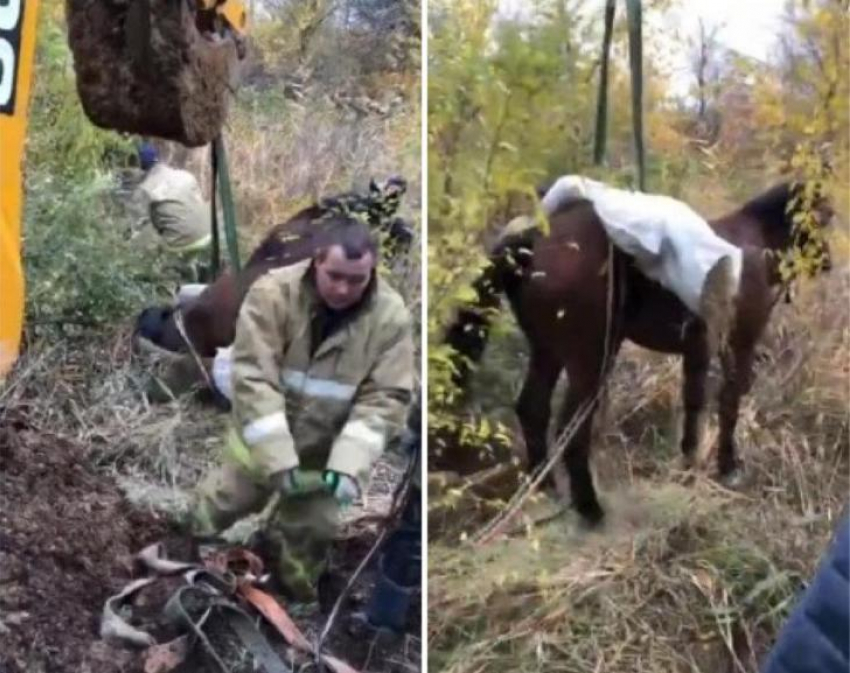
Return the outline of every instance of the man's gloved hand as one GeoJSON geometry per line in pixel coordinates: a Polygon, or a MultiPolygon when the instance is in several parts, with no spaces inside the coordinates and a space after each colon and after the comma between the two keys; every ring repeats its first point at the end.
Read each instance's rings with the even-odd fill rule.
{"type": "Polygon", "coordinates": [[[271,475],[270,482],[273,490],[280,492],[283,496],[289,496],[297,494],[301,491],[302,486],[299,468],[295,467],[290,469],[278,471],[271,475]]]}
{"type": "Polygon", "coordinates": [[[338,503],[344,507],[350,505],[360,494],[360,490],[356,480],[349,476],[332,470],[327,470],[324,474],[323,479],[333,494],[338,503]]]}

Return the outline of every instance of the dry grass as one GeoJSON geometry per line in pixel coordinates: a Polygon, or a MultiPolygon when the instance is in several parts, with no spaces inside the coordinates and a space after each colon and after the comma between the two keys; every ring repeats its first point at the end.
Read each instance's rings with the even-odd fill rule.
{"type": "MultiPolygon", "coordinates": [[[[279,99],[274,91],[240,93],[225,134],[231,178],[237,204],[240,232],[248,243],[256,243],[270,227],[282,221],[318,198],[354,188],[364,189],[371,179],[381,180],[393,175],[401,175],[410,182],[402,213],[419,223],[421,171],[418,95],[413,95],[390,116],[361,116],[336,106],[325,97],[319,95],[299,103],[279,99]]],[[[205,187],[209,191],[208,151],[204,149],[189,151],[173,145],[168,159],[185,166],[204,179],[205,187]]]]}
{"type": "MultiPolygon", "coordinates": [[[[485,547],[458,546],[456,533],[429,546],[429,659],[433,672],[476,673],[504,671],[754,673],[802,585],[813,571],[850,494],[848,469],[850,341],[847,308],[850,304],[850,271],[845,267],[803,288],[791,306],[778,306],[760,356],[754,390],[743,402],[737,438],[746,469],[746,484],[733,493],[713,482],[713,455],[704,446],[702,468],[695,477],[678,471],[680,371],[679,360],[629,347],[623,351],[610,383],[605,412],[597,418],[593,464],[608,519],[602,532],[582,531],[572,512],[536,526],[557,508],[546,501],[529,504],[513,531],[485,547]]],[[[468,516],[470,537],[481,524],[482,516],[464,508],[456,517],[468,516]]],[[[715,426],[706,434],[710,440],[717,435],[715,426]]]]}
{"type": "Polygon", "coordinates": [[[241,216],[254,233],[282,220],[308,201],[356,186],[364,188],[371,178],[383,179],[392,175],[403,175],[411,182],[406,203],[408,216],[419,211],[419,166],[418,137],[410,131],[418,128],[418,109],[413,105],[391,118],[354,118],[324,101],[318,100],[306,105],[289,105],[280,119],[269,119],[266,113],[243,107],[234,119],[232,133],[239,141],[233,144],[230,155],[241,203],[241,216]]]}
{"type": "MultiPolygon", "coordinates": [[[[82,443],[99,466],[116,476],[132,501],[165,509],[179,509],[185,506],[186,492],[217,457],[226,417],[183,397],[165,404],[151,405],[143,395],[151,373],[163,364],[153,356],[130,353],[130,324],[98,327],[79,337],[67,336],[31,342],[13,371],[0,388],[0,410],[23,410],[33,425],[82,443]]],[[[382,179],[398,173],[410,182],[401,212],[419,228],[420,175],[418,94],[399,107],[391,117],[368,116],[355,119],[320,95],[302,105],[285,100],[275,91],[245,91],[234,106],[226,134],[230,170],[244,257],[268,229],[318,197],[352,189],[366,189],[371,178],[382,179]]],[[[390,270],[393,284],[403,293],[414,315],[418,315],[420,262],[416,240],[410,257],[390,270]]],[[[185,166],[209,183],[208,149],[190,150],[169,144],[164,159],[185,166]]]]}
{"type": "MultiPolygon", "coordinates": [[[[742,508],[747,502],[717,491],[711,482],[701,481],[692,486],[649,484],[608,497],[612,517],[604,533],[590,534],[573,531],[560,519],[526,537],[508,541],[470,555],[439,549],[431,551],[439,571],[431,570],[431,621],[429,639],[434,670],[459,671],[559,670],[566,671],[688,671],[757,670],[756,663],[777,624],[783,609],[809,568],[804,563],[783,563],[774,536],[751,531],[775,531],[788,523],[751,506],[742,508]]],[[[797,535],[782,542],[781,554],[799,557],[817,553],[817,546],[797,535]]],[[[799,531],[812,533],[812,525],[799,531]]]]}
{"type": "MultiPolygon", "coordinates": [[[[421,261],[419,256],[421,225],[421,153],[420,114],[417,78],[415,84],[394,83],[405,95],[389,116],[356,114],[331,102],[328,96],[317,90],[300,103],[285,99],[274,89],[240,91],[224,134],[243,259],[263,239],[268,230],[320,198],[351,190],[365,190],[372,179],[380,181],[392,176],[403,176],[409,183],[399,214],[412,223],[416,232],[410,257],[391,270],[393,284],[402,293],[414,315],[419,315],[421,261]]],[[[211,187],[208,149],[188,150],[171,143],[165,155],[166,160],[185,167],[201,178],[206,193],[211,187]]]]}
{"type": "Polygon", "coordinates": [[[88,448],[92,460],[105,471],[139,482],[139,488],[154,487],[169,489],[194,483],[217,449],[225,418],[212,414],[187,398],[152,406],[144,395],[148,372],[157,366],[150,356],[131,355],[129,333],[124,329],[84,339],[69,339],[51,344],[33,344],[19,362],[0,393],[0,407],[25,413],[31,426],[70,439],[88,448]]]}

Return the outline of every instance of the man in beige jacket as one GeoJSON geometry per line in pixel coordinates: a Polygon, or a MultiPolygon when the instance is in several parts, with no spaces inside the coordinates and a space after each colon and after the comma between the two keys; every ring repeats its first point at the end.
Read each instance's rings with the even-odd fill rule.
{"type": "Polygon", "coordinates": [[[250,512],[261,510],[275,493],[281,498],[264,532],[275,548],[278,580],[294,599],[312,601],[337,524],[338,509],[356,499],[367,483],[371,467],[391,438],[402,431],[414,384],[414,349],[411,318],[400,296],[377,274],[378,248],[367,224],[343,215],[335,215],[325,228],[326,238],[313,260],[269,272],[253,284],[241,307],[232,354],[233,425],[226,443],[224,464],[205,479],[198,490],[192,521],[197,535],[214,535],[250,512]]]}
{"type": "Polygon", "coordinates": [[[143,212],[142,222],[150,222],[163,241],[167,250],[180,254],[189,254],[208,249],[211,243],[211,216],[210,205],[204,199],[197,179],[189,171],[173,168],[161,162],[155,147],[144,142],[139,149],[140,165],[145,174],[134,196],[143,212]]]}

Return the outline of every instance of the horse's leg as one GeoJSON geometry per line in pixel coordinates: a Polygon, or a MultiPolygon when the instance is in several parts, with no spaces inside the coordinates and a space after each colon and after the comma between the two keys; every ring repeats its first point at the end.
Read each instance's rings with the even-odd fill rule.
{"type": "MultiPolygon", "coordinates": [[[[589,465],[592,423],[594,414],[599,402],[596,396],[602,383],[601,370],[601,353],[596,353],[594,348],[581,353],[578,349],[570,352],[570,358],[567,364],[569,387],[559,419],[559,427],[556,441],[560,442],[565,428],[571,427],[572,433],[564,454],[564,459],[569,478],[571,496],[573,505],[586,523],[592,526],[601,522],[604,516],[604,511],[598,501],[589,465]],[[576,426],[571,426],[572,422],[577,422],[576,426]]],[[[617,339],[609,356],[608,370],[609,372],[620,344],[617,339]]]]}
{"type": "MultiPolygon", "coordinates": [[[[529,471],[532,471],[547,459],[547,436],[551,413],[551,398],[561,370],[560,364],[549,356],[533,349],[525,381],[516,404],[516,411],[522,428],[527,450],[529,471]]],[[[551,476],[546,482],[552,483],[551,476]]]]}
{"type": "Polygon", "coordinates": [[[732,351],[727,351],[722,355],[723,379],[719,397],[719,430],[718,471],[721,482],[729,486],[735,486],[740,482],[741,474],[734,436],[739,414],[740,401],[743,395],[747,393],[752,385],[755,348],[753,345],[739,346],[732,351]]]}
{"type": "Polygon", "coordinates": [[[681,446],[685,470],[691,468],[704,431],[706,416],[707,376],[710,360],[704,335],[700,333],[692,336],[684,353],[683,362],[683,401],[685,413],[681,446]]]}

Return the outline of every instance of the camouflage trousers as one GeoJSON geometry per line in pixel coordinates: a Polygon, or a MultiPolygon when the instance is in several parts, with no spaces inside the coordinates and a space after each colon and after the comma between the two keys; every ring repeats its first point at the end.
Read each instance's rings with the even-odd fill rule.
{"type": "MultiPolygon", "coordinates": [[[[287,497],[273,496],[280,499],[263,524],[261,535],[272,573],[292,599],[302,602],[314,602],[317,598],[317,585],[320,576],[327,566],[328,554],[338,526],[339,505],[328,490],[316,484],[297,495],[287,497]]],[[[225,460],[219,468],[208,474],[196,491],[191,523],[194,534],[201,536],[214,535],[224,530],[246,515],[258,512],[265,508],[274,494],[265,483],[234,462],[225,460]]]]}

